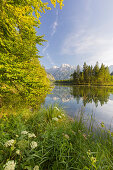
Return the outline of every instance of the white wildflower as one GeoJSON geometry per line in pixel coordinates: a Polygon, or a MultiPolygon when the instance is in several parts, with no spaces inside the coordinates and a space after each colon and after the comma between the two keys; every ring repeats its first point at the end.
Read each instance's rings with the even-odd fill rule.
{"type": "Polygon", "coordinates": [[[14,141],[16,140],[12,139],[8,141],[4,144],[6,148],[7,147],[11,146],[16,142],[14,141]]]}
{"type": "Polygon", "coordinates": [[[16,150],[16,154],[19,155],[20,155],[20,150],[18,150],[20,149],[16,150]]]}
{"type": "Polygon", "coordinates": [[[69,136],[66,134],[64,134],[64,137],[67,139],[69,139],[69,136]]]}
{"type": "Polygon", "coordinates": [[[35,139],[36,135],[33,133],[28,133],[28,137],[30,138],[34,137],[35,139]]]}
{"type": "Polygon", "coordinates": [[[39,170],[39,166],[37,165],[32,169],[35,170],[39,170]]]}
{"type": "Polygon", "coordinates": [[[37,142],[33,141],[30,143],[31,148],[33,149],[37,147],[37,142]]]}
{"type": "Polygon", "coordinates": [[[14,170],[16,165],[17,164],[13,161],[15,160],[10,160],[12,161],[9,161],[3,166],[4,170],[14,170]]]}
{"type": "Polygon", "coordinates": [[[58,111],[60,110],[56,107],[53,107],[58,111]]]}
{"type": "Polygon", "coordinates": [[[65,117],[65,114],[62,113],[61,116],[65,117]]]}
{"type": "Polygon", "coordinates": [[[53,118],[52,119],[52,120],[57,121],[59,120],[57,119],[59,118],[55,117],[53,118]]]}
{"type": "Polygon", "coordinates": [[[59,114],[58,117],[59,118],[61,119],[62,118],[59,114]]]}
{"type": "Polygon", "coordinates": [[[26,131],[22,131],[21,134],[23,135],[27,135],[29,133],[26,131]]]}
{"type": "Polygon", "coordinates": [[[16,137],[19,137],[17,134],[16,137]]]}

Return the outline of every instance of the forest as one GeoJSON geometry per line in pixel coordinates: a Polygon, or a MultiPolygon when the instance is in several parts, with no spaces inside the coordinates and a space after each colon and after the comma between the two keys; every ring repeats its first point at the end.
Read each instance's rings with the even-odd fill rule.
{"type": "Polygon", "coordinates": [[[108,84],[113,84],[113,76],[111,75],[110,74],[108,66],[106,66],[102,63],[100,67],[99,68],[99,64],[97,61],[94,67],[86,64],[86,62],[84,62],[83,69],[81,72],[80,67],[78,64],[77,68],[71,76],[72,81],[74,82],[72,83],[79,84],[94,84],[101,85],[105,84],[110,85],[108,84]]]}

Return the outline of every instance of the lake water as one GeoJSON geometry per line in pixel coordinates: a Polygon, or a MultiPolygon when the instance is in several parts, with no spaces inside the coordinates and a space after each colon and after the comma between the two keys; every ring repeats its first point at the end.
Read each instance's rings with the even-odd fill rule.
{"type": "Polygon", "coordinates": [[[52,104],[56,104],[56,103],[61,106],[66,110],[67,114],[71,116],[71,117],[75,117],[75,116],[81,109],[84,111],[84,115],[94,115],[96,120],[99,122],[104,122],[107,127],[111,126],[113,129],[113,87],[100,87],[78,86],[55,86],[55,87],[51,93],[52,94],[47,95],[46,99],[45,100],[45,105],[52,104]]]}

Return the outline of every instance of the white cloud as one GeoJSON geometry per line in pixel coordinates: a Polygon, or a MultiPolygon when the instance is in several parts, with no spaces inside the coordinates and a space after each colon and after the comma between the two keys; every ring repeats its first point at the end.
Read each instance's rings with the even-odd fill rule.
{"type": "Polygon", "coordinates": [[[52,36],[56,33],[56,29],[58,25],[58,22],[56,21],[53,23],[51,36],[52,36]]]}
{"type": "Polygon", "coordinates": [[[113,37],[112,39],[113,35],[111,36],[100,35],[102,34],[98,32],[97,32],[81,30],[81,31],[77,33],[73,33],[68,36],[65,40],[62,49],[62,54],[65,55],[79,56],[84,58],[84,61],[88,62],[88,64],[95,64],[96,61],[99,61],[101,64],[102,62],[108,65],[113,64],[113,37]]]}
{"type": "Polygon", "coordinates": [[[46,46],[43,48],[42,53],[44,54],[48,48],[49,46],[49,41],[46,46]]]}
{"type": "Polygon", "coordinates": [[[56,32],[56,31],[58,24],[58,9],[56,12],[56,18],[52,26],[52,30],[51,35],[52,37],[56,32]]]}
{"type": "Polygon", "coordinates": [[[49,54],[47,53],[46,55],[49,62],[53,67],[55,64],[52,60],[49,54]]]}
{"type": "MultiPolygon", "coordinates": [[[[54,66],[55,64],[52,59],[48,52],[48,49],[50,45],[49,41],[46,46],[43,48],[42,53],[45,57],[46,56],[48,61],[50,65],[54,66]]],[[[56,31],[58,24],[58,10],[56,10],[56,18],[52,26],[52,30],[51,35],[52,37],[56,32],[56,31]]]]}

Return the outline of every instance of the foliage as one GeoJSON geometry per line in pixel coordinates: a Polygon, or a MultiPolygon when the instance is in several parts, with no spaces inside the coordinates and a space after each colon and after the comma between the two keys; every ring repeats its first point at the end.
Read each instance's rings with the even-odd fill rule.
{"type": "Polygon", "coordinates": [[[94,67],[93,69],[93,66],[88,66],[85,62],[83,66],[83,71],[80,72],[79,66],[78,64],[77,68],[71,76],[73,80],[74,83],[77,84],[99,84],[97,85],[109,84],[113,83],[112,79],[111,75],[110,77],[109,68],[104,66],[106,65],[102,64],[100,68],[99,67],[98,62],[97,62],[94,67]]]}
{"type": "MultiPolygon", "coordinates": [[[[42,45],[43,40],[44,42],[43,36],[36,35],[35,27],[39,27],[41,23],[40,24],[40,19],[41,13],[45,12],[46,10],[50,10],[50,7],[48,7],[49,3],[47,2],[43,2],[40,0],[1,0],[0,3],[0,90],[2,97],[6,93],[17,93],[22,95],[24,94],[27,98],[28,96],[28,100],[32,98],[32,96],[36,96],[45,95],[48,91],[49,85],[49,81],[47,77],[44,67],[43,69],[38,59],[40,57],[38,51],[35,44],[42,45]]],[[[63,0],[57,0],[57,1],[60,5],[61,9],[63,5],[63,0]]],[[[56,1],[51,0],[51,2],[55,7],[56,1]]]]}
{"type": "Polygon", "coordinates": [[[28,169],[30,170],[37,166],[37,168],[42,169],[46,169],[50,170],[55,169],[101,169],[113,169],[113,154],[112,156],[113,141],[112,132],[106,129],[103,122],[99,125],[95,124],[93,119],[90,120],[85,118],[84,117],[82,112],[77,116],[75,120],[65,115],[63,110],[57,106],[49,106],[49,108],[43,108],[37,113],[31,114],[29,118],[25,118],[23,112],[21,115],[17,113],[16,115],[6,115],[4,114],[0,120],[0,169],[3,169],[4,164],[5,166],[10,161],[14,161],[15,169],[28,169]]]}

